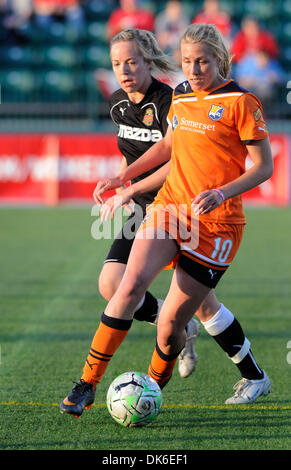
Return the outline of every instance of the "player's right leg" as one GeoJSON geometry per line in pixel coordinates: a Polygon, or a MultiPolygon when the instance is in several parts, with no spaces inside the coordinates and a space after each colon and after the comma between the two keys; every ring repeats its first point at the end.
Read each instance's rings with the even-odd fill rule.
{"type": "MultiPolygon", "coordinates": [[[[117,290],[120,284],[126,269],[126,264],[115,261],[106,261],[103,266],[101,273],[100,273],[98,285],[100,293],[105,300],[109,301],[113,296],[117,290]]],[[[134,314],[134,319],[141,321],[146,321],[153,324],[156,322],[160,307],[160,301],[156,298],[148,291],[146,292],[136,307],[134,314]]]]}
{"type": "Polygon", "coordinates": [[[94,336],[83,370],[81,381],[82,386],[73,389],[71,393],[63,400],[60,406],[61,412],[76,416],[80,416],[85,408],[93,404],[91,390],[95,391],[96,386],[101,380],[112,357],[127,335],[131,325],[134,311],[138,303],[151,283],[159,272],[163,269],[163,266],[171,261],[177,252],[177,246],[174,240],[168,238],[162,239],[151,239],[135,240],[131,254],[129,258],[126,270],[117,291],[108,304],[103,314],[98,328],[94,336]]]}
{"type": "MultiPolygon", "coordinates": [[[[123,277],[127,264],[137,228],[137,224],[134,223],[134,212],[127,220],[118,235],[114,240],[106,257],[99,277],[98,284],[100,294],[108,301],[113,297],[123,277]]],[[[141,321],[146,321],[154,324],[158,315],[160,307],[159,299],[155,298],[148,290],[138,304],[134,313],[134,319],[141,321]]]]}
{"type": "MultiPolygon", "coordinates": [[[[123,228],[113,242],[104,262],[99,278],[98,286],[100,294],[108,301],[113,297],[123,277],[134,239],[132,237],[133,233],[132,228],[132,215],[125,223],[123,228]]],[[[179,357],[179,365],[178,370],[181,377],[184,378],[189,377],[195,369],[198,360],[198,356],[195,350],[195,344],[199,333],[200,325],[196,318],[191,318],[186,327],[186,341],[185,346],[179,357]]],[[[142,322],[145,321],[156,326],[157,320],[164,300],[155,298],[148,290],[138,304],[134,313],[134,319],[142,322]]]]}
{"type": "Polygon", "coordinates": [[[266,395],[270,392],[270,381],[265,371],[259,367],[254,357],[250,348],[250,341],[246,338],[240,323],[230,310],[217,300],[213,289],[201,305],[196,313],[200,319],[202,324],[207,332],[226,353],[230,360],[237,368],[241,375],[241,380],[234,386],[235,394],[226,400],[225,404],[240,404],[251,403],[256,400],[259,396],[266,395]]]}

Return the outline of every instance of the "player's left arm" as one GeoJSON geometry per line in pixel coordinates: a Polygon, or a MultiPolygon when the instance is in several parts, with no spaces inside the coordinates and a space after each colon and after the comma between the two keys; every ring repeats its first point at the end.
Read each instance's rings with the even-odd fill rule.
{"type": "Polygon", "coordinates": [[[259,185],[271,177],[273,173],[273,161],[269,139],[270,138],[264,138],[266,139],[251,142],[250,144],[246,145],[250,157],[253,162],[253,166],[233,182],[223,185],[220,189],[223,193],[226,199],[228,199],[245,192],[259,185]]]}
{"type": "MultiPolygon", "coordinates": [[[[121,162],[119,170],[120,173],[122,171],[128,166],[127,163],[126,159],[123,155],[121,162]]],[[[120,186],[115,189],[116,194],[122,190],[123,188],[123,186],[120,186]]]]}
{"type": "Polygon", "coordinates": [[[236,179],[222,186],[216,190],[209,190],[201,193],[191,202],[196,205],[195,212],[199,215],[207,213],[213,210],[223,203],[226,200],[250,190],[262,183],[271,177],[273,172],[273,162],[269,138],[266,138],[262,140],[252,140],[246,147],[253,162],[253,166],[236,179]]]}

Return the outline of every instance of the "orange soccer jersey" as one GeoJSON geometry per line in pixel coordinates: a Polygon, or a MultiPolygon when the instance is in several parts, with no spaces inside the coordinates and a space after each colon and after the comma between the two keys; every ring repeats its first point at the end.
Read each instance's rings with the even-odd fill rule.
{"type": "MultiPolygon", "coordinates": [[[[262,110],[260,102],[254,95],[238,86],[233,80],[228,80],[218,87],[208,91],[192,92],[189,83],[186,81],[177,86],[173,93],[172,103],[168,115],[168,119],[173,131],[173,140],[170,172],[163,186],[155,199],[155,204],[160,203],[164,205],[170,203],[191,205],[191,201],[202,191],[217,188],[237,178],[245,172],[245,161],[247,154],[246,144],[251,141],[264,139],[269,135],[262,115],[262,110]]],[[[204,221],[233,224],[245,224],[245,218],[240,195],[226,201],[210,213],[200,216],[204,221]]]]}

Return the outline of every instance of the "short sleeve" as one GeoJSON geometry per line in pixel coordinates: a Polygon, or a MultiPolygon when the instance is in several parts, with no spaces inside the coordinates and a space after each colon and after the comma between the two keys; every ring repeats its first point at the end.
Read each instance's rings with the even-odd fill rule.
{"type": "Polygon", "coordinates": [[[171,103],[167,117],[167,121],[169,126],[172,128],[173,128],[173,118],[174,116],[173,103],[171,103]]]}
{"type": "Polygon", "coordinates": [[[250,93],[245,93],[237,100],[235,108],[235,124],[237,128],[241,141],[246,144],[251,141],[258,140],[262,140],[266,138],[269,134],[263,117],[261,104],[257,97],[250,93]]]}
{"type": "Polygon", "coordinates": [[[163,135],[165,135],[169,124],[167,118],[169,110],[171,103],[171,93],[164,93],[161,98],[159,105],[159,118],[163,133],[163,135]]]}

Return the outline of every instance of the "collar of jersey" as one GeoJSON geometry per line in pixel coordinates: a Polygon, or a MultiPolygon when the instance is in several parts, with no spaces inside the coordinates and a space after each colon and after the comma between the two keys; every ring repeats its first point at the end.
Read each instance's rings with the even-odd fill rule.
{"type": "MultiPolygon", "coordinates": [[[[227,85],[232,81],[233,81],[232,79],[228,79],[221,84],[216,87],[213,88],[206,91],[202,90],[193,92],[193,91],[189,93],[183,94],[184,98],[185,96],[198,97],[196,98],[202,99],[206,96],[214,92],[215,91],[220,89],[226,86],[227,85]]],[[[176,95],[175,98],[176,99],[180,97],[182,95],[176,95]]]]}

